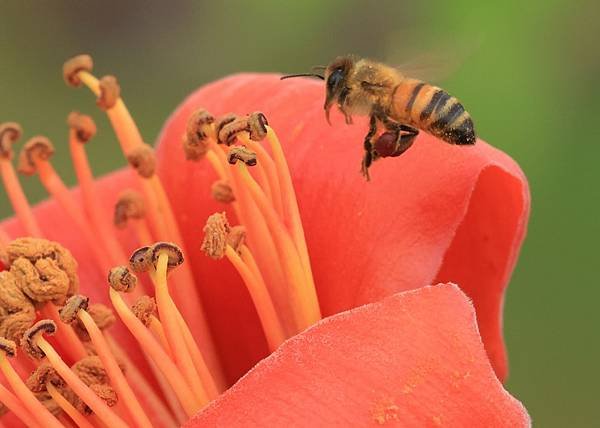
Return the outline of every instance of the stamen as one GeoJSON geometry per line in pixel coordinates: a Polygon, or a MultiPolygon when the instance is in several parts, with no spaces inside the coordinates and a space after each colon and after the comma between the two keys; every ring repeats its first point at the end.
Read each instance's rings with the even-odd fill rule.
{"type": "Polygon", "coordinates": [[[253,152],[242,146],[238,146],[231,149],[228,154],[228,162],[231,164],[235,164],[240,161],[249,166],[253,166],[256,165],[256,154],[253,152]]]}
{"type": "Polygon", "coordinates": [[[41,237],[42,233],[34,217],[30,206],[19,182],[14,169],[10,161],[13,155],[12,146],[16,141],[20,139],[22,132],[21,128],[17,123],[11,122],[0,124],[0,172],[8,196],[17,217],[22,224],[27,234],[34,237],[41,237]]]}
{"type": "Polygon", "coordinates": [[[28,354],[34,358],[40,359],[45,356],[57,372],[81,399],[104,423],[111,427],[118,427],[127,428],[126,423],[108,407],[106,403],[99,397],[66,365],[60,356],[54,349],[50,343],[45,340],[41,333],[46,333],[53,334],[56,330],[56,326],[51,320],[42,320],[35,324],[24,336],[24,347],[28,354]]]}
{"type": "Polygon", "coordinates": [[[3,404],[19,418],[23,423],[29,427],[38,428],[44,428],[33,418],[33,414],[23,405],[21,400],[10,391],[2,384],[0,382],[0,402],[3,404]]]}
{"type": "Polygon", "coordinates": [[[45,386],[48,392],[52,398],[65,413],[76,423],[78,427],[83,428],[94,428],[94,425],[75,408],[59,391],[55,386],[50,383],[45,386]]]}
{"type": "Polygon", "coordinates": [[[155,171],[156,165],[154,150],[148,144],[143,144],[131,150],[127,156],[127,159],[129,163],[138,173],[142,178],[149,178],[153,176],[155,171]]]}
{"type": "Polygon", "coordinates": [[[129,414],[139,427],[150,427],[152,426],[144,411],[130,387],[111,351],[100,329],[96,324],[93,318],[86,311],[89,298],[79,295],[75,295],[70,298],[65,305],[61,314],[62,321],[69,323],[69,318],[72,322],[76,316],[81,322],[88,333],[98,355],[116,391],[123,401],[129,414]]]}
{"type": "Polygon", "coordinates": [[[97,105],[103,110],[108,110],[114,107],[117,102],[120,98],[120,87],[115,77],[110,75],[102,77],[99,81],[99,85],[100,93],[97,100],[97,105]]]}
{"type": "Polygon", "coordinates": [[[15,394],[28,411],[37,421],[39,425],[45,427],[62,428],[62,424],[42,405],[27,387],[8,361],[7,357],[16,356],[16,344],[13,342],[0,337],[0,368],[15,394]]]}
{"type": "Polygon", "coordinates": [[[124,228],[129,220],[132,219],[136,220],[143,219],[145,214],[145,208],[143,199],[140,194],[132,190],[125,190],[120,194],[115,206],[114,215],[114,224],[119,228],[124,228]]]}
{"type": "Polygon", "coordinates": [[[236,200],[235,198],[232,187],[228,184],[226,180],[217,180],[212,184],[211,189],[211,193],[214,199],[220,202],[228,204],[236,200]]]}
{"type": "Polygon", "coordinates": [[[91,72],[93,68],[93,62],[92,58],[88,55],[83,54],[74,57],[65,62],[63,66],[63,76],[67,84],[74,87],[79,87],[82,83],[79,74],[80,71],[84,71],[91,72]]]}

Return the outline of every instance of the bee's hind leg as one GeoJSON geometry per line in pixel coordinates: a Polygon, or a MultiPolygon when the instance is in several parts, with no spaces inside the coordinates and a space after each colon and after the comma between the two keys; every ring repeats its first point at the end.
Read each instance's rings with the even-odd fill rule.
{"type": "Polygon", "coordinates": [[[364,142],[364,154],[361,166],[361,171],[363,175],[369,182],[370,180],[369,168],[376,157],[374,146],[372,140],[375,135],[377,131],[377,118],[375,115],[371,115],[370,119],[370,123],[369,130],[365,137],[364,142]]]}
{"type": "Polygon", "coordinates": [[[413,144],[415,139],[419,132],[419,130],[411,126],[399,123],[392,120],[386,116],[380,118],[386,130],[377,140],[374,145],[377,153],[380,157],[395,157],[399,156],[407,150],[413,144]]]}

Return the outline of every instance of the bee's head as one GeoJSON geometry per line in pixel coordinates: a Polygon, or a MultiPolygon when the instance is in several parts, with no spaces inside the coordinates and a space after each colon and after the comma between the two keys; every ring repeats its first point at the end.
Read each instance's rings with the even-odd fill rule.
{"type": "Polygon", "coordinates": [[[351,72],[355,62],[353,58],[349,56],[344,56],[337,58],[326,67],[324,75],[324,79],[326,82],[326,98],[324,106],[328,122],[329,120],[329,113],[332,105],[337,102],[338,105],[342,104],[347,92],[346,90],[347,80],[351,72]]]}

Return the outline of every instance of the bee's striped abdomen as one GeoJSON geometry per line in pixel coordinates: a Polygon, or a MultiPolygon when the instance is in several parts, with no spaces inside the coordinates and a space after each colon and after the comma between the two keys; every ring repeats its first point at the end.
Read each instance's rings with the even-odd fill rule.
{"type": "Polygon", "coordinates": [[[475,143],[476,138],[472,119],[461,103],[445,91],[439,88],[415,79],[404,79],[394,91],[392,111],[392,117],[399,121],[424,130],[440,138],[449,143],[462,145],[475,143]]]}

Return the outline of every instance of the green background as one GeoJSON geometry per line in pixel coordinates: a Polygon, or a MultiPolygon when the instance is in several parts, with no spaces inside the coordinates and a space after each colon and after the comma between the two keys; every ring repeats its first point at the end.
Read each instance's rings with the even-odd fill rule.
{"type": "MultiPolygon", "coordinates": [[[[507,295],[505,310],[505,332],[510,358],[509,390],[525,404],[537,427],[584,427],[598,424],[600,340],[598,239],[600,235],[598,178],[600,105],[599,4],[593,1],[528,1],[479,2],[441,1],[280,1],[168,2],[150,7],[149,2],[2,2],[0,33],[0,120],[19,120],[27,137],[39,132],[48,135],[60,147],[66,139],[65,114],[75,108],[97,117],[101,135],[89,147],[96,173],[105,173],[124,163],[105,120],[94,107],[89,95],[65,87],[61,75],[62,61],[76,53],[87,52],[93,54],[99,73],[116,73],[126,93],[127,102],[146,140],[152,143],[167,115],[189,91],[201,84],[236,71],[264,71],[303,72],[340,54],[353,53],[399,63],[408,57],[431,52],[445,58],[443,62],[462,64],[442,85],[468,106],[481,136],[516,159],[529,177],[532,195],[532,211],[529,233],[507,295]]],[[[68,183],[75,182],[66,149],[56,154],[56,165],[68,183]]],[[[30,199],[38,201],[45,195],[33,178],[24,180],[30,199]]],[[[0,217],[11,214],[3,189],[0,193],[0,217]]]]}

